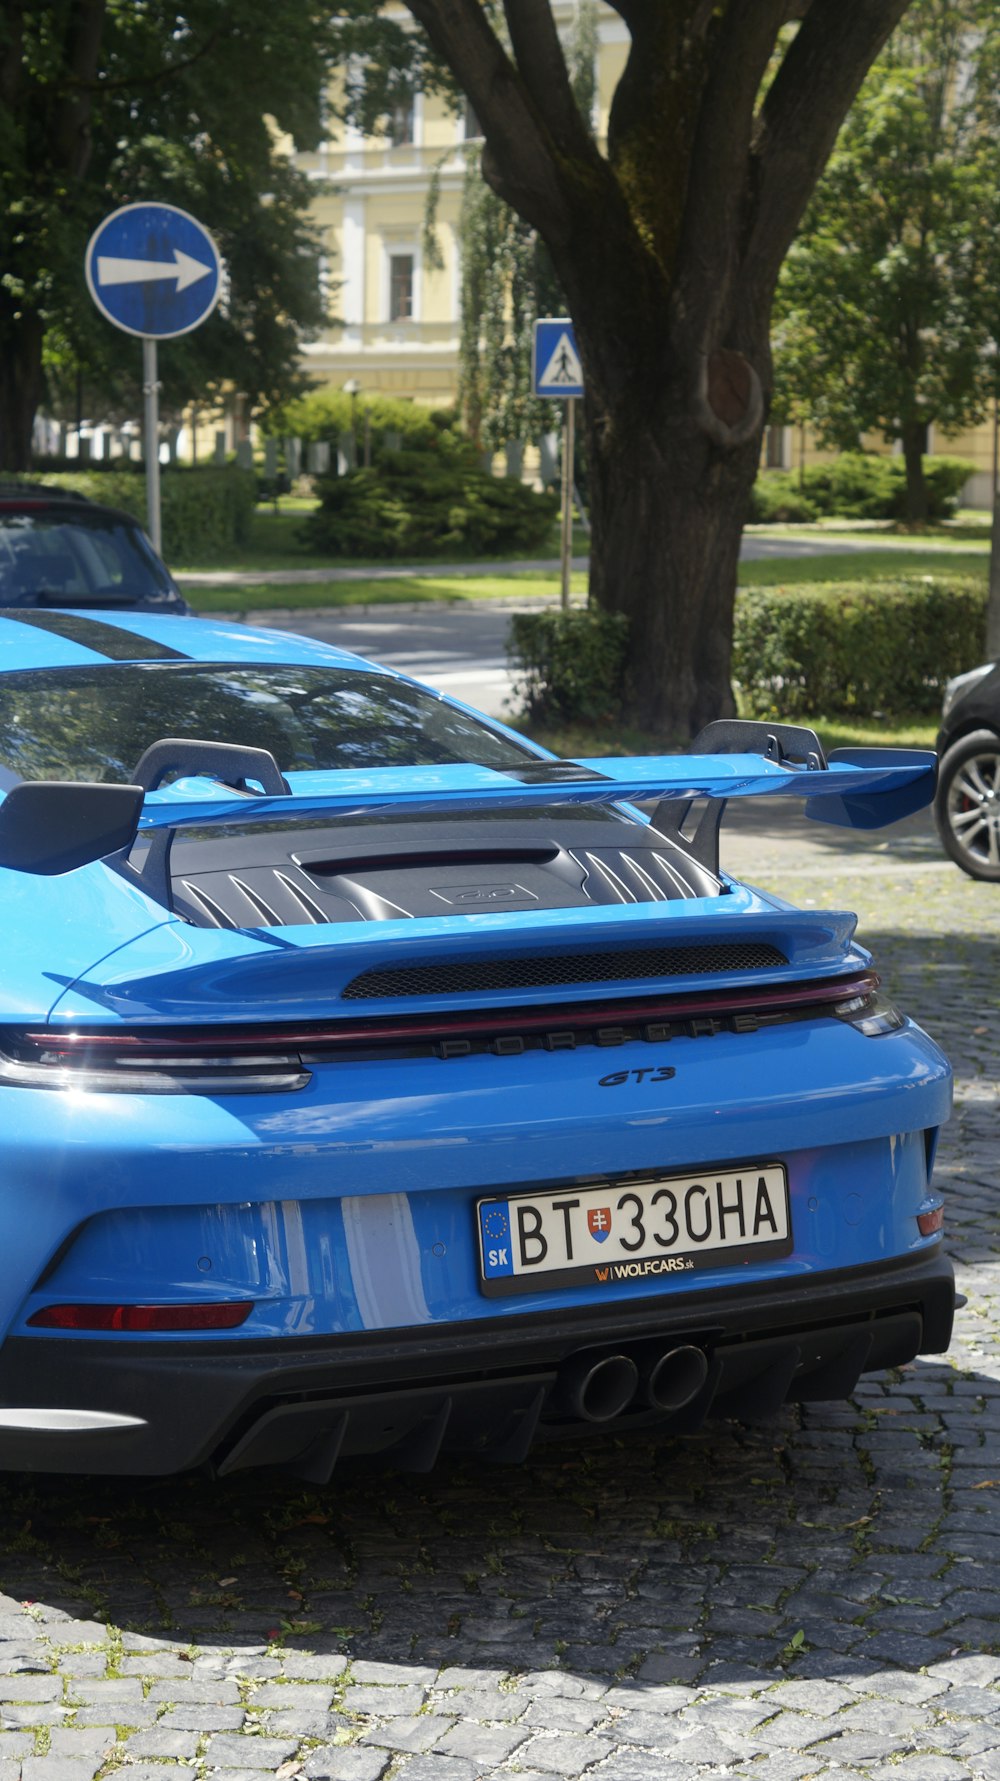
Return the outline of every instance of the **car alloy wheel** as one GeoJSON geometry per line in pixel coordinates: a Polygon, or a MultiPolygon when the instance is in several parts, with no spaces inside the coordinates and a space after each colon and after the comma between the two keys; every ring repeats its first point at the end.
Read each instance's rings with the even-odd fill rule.
{"type": "Polygon", "coordinates": [[[934,810],[941,841],[950,858],[967,874],[981,880],[1000,881],[1000,737],[990,731],[977,731],[958,740],[941,759],[934,810]]]}

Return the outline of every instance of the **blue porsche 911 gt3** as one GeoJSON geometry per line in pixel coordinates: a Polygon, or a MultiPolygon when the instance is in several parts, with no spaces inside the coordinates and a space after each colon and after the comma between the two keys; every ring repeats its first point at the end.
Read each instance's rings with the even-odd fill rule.
{"type": "Polygon", "coordinates": [[[415,682],[315,641],[240,626],[147,614],[16,610],[0,614],[0,894],[6,943],[0,1016],[0,1251],[0,1467],[132,1473],[280,1466],[322,1483],[343,1455],[375,1454],[417,1470],[455,1449],[515,1462],[538,1440],[594,1429],[694,1428],[708,1412],[745,1416],[850,1393],[860,1374],[947,1347],[955,1297],[931,1175],[938,1130],[949,1112],[950,1068],[929,1037],[885,1002],[850,913],[801,910],[731,879],[718,866],[719,815],[730,797],[794,798],[816,819],[866,828],[892,821],[931,800],[934,756],[905,750],[823,752],[812,732],[779,725],[712,725],[686,755],[565,762],[415,682]]]}

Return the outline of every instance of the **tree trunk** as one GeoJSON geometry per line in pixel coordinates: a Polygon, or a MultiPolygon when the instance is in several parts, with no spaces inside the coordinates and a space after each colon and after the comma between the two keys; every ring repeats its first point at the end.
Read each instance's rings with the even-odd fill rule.
{"type": "Polygon", "coordinates": [[[630,620],[625,692],[630,720],[665,740],[686,741],[710,721],[736,711],[730,676],[733,617],[742,529],[758,464],[771,375],[767,336],[739,335],[740,350],[729,344],[701,354],[633,301],[637,283],[622,252],[624,275],[616,290],[605,273],[603,301],[595,307],[596,278],[578,308],[577,338],[583,360],[590,517],[590,596],[593,603],[630,620]]]}
{"type": "Polygon", "coordinates": [[[13,303],[0,292],[0,471],[17,472],[30,468],[33,424],[42,389],[42,347],[44,327],[41,317],[31,310],[15,314],[13,303]]]}
{"type": "Polygon", "coordinates": [[[627,668],[627,700],[630,719],[666,740],[685,741],[713,719],[735,713],[730,671],[733,614],[742,528],[757,465],[760,438],[732,452],[721,452],[699,436],[693,427],[662,429],[640,424],[638,417],[619,416],[613,433],[628,445],[602,449],[601,429],[590,429],[591,599],[605,609],[624,613],[631,620],[627,668]]]}
{"type": "Polygon", "coordinates": [[[928,429],[926,423],[913,421],[903,424],[902,441],[906,473],[906,521],[912,525],[924,525],[928,516],[928,499],[923,467],[923,458],[927,451],[928,439],[928,429]]]}

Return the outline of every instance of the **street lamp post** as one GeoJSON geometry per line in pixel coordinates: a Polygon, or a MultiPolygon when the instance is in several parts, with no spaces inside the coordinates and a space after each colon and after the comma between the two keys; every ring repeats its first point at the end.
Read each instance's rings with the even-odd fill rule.
{"type": "Polygon", "coordinates": [[[358,399],[361,389],[361,383],[355,378],[350,378],[343,385],[344,392],[350,396],[351,407],[352,468],[356,469],[358,465],[358,440],[357,411],[358,399]]]}

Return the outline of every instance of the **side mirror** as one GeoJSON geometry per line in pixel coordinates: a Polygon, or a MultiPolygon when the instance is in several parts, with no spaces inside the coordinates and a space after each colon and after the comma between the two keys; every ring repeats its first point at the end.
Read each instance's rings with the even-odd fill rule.
{"type": "Polygon", "coordinates": [[[0,804],[0,866],[33,875],[58,875],[96,861],[129,847],[135,839],[144,796],[140,786],[83,782],[27,781],[15,785],[0,804]]]}

